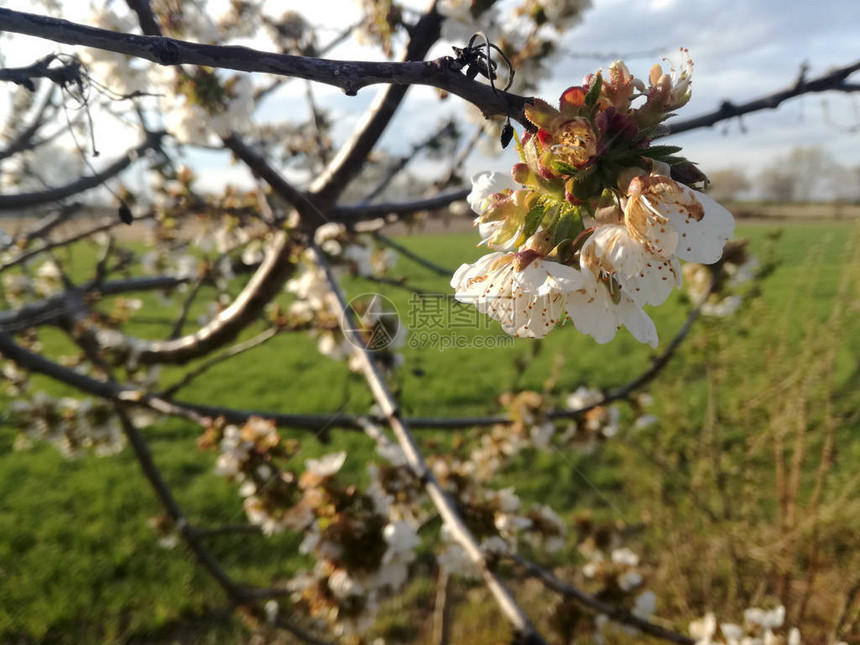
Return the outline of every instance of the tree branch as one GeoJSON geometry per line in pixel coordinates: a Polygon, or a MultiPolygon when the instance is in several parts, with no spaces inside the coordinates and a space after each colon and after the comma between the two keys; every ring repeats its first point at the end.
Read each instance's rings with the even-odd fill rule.
{"type": "Polygon", "coordinates": [[[521,642],[536,645],[545,642],[504,583],[490,567],[475,538],[457,511],[456,506],[427,465],[409,427],[399,412],[398,405],[387,385],[373,355],[366,347],[364,340],[357,330],[359,328],[352,312],[348,306],[323,252],[314,243],[311,247],[317,265],[324,271],[329,286],[336,297],[343,333],[353,343],[355,356],[361,363],[362,369],[374,396],[405,455],[407,463],[417,479],[422,482],[427,493],[446,525],[479,572],[502,612],[511,624],[521,642]]]}
{"type": "MultiPolygon", "coordinates": [[[[127,438],[146,478],[173,524],[199,563],[217,582],[226,593],[232,602],[240,605],[285,595],[288,591],[280,589],[266,589],[254,588],[239,584],[226,572],[212,552],[203,544],[201,536],[188,519],[156,464],[143,433],[134,425],[120,401],[115,401],[114,408],[127,438]]],[[[315,645],[332,645],[319,638],[284,617],[280,617],[279,626],[289,631],[302,640],[315,645]]],[[[77,339],[88,355],[96,364],[99,358],[87,349],[88,344],[77,339]]],[[[108,379],[111,384],[118,385],[105,365],[101,365],[108,372],[108,379]]]]}
{"type": "Polygon", "coordinates": [[[154,277],[134,278],[100,283],[93,281],[70,290],[27,305],[15,310],[0,312],[0,332],[13,333],[35,326],[56,323],[58,317],[65,314],[75,306],[69,300],[83,296],[92,297],[99,297],[131,292],[173,288],[188,281],[188,279],[169,276],[158,276],[154,277]]]}
{"type": "Polygon", "coordinates": [[[62,205],[56,212],[46,215],[38,220],[32,228],[23,232],[19,231],[4,245],[0,247],[0,251],[4,251],[12,247],[26,247],[33,241],[37,239],[46,237],[53,229],[64,222],[76,212],[81,209],[82,204],[77,201],[62,205]]]}
{"type": "Polygon", "coordinates": [[[51,67],[52,63],[58,59],[57,55],[51,54],[28,66],[15,68],[0,68],[0,81],[12,82],[25,87],[33,93],[36,89],[33,79],[46,78],[63,87],[72,83],[81,83],[81,64],[76,58],[64,63],[58,67],[51,67]]]}
{"type": "MultiPolygon", "coordinates": [[[[72,244],[100,232],[106,231],[124,224],[118,217],[110,217],[103,220],[94,226],[80,231],[65,238],[53,241],[47,241],[41,246],[35,249],[32,249],[10,259],[0,266],[0,273],[12,267],[19,265],[43,253],[72,244]]],[[[134,217],[133,222],[136,222],[152,218],[155,214],[150,212],[139,216],[134,217]]]]}
{"type": "Polygon", "coordinates": [[[381,218],[391,215],[405,215],[427,210],[436,210],[445,208],[455,202],[464,200],[471,191],[471,188],[464,188],[452,192],[410,201],[364,205],[334,206],[330,211],[330,216],[332,221],[351,223],[381,218]]]}
{"type": "MultiPolygon", "coordinates": [[[[371,151],[385,131],[412,83],[390,85],[379,94],[367,111],[363,120],[351,137],[341,148],[324,170],[315,178],[310,191],[322,197],[329,203],[334,203],[346,188],[350,181],[356,177],[366,161],[371,151]]],[[[431,10],[423,14],[410,33],[410,39],[402,58],[403,61],[422,61],[431,47],[440,36],[441,17],[435,10],[435,2],[431,2],[431,10]]],[[[416,65],[426,70],[428,63],[418,62],[401,62],[393,65],[416,65]]],[[[349,96],[351,91],[344,89],[349,96]]],[[[459,78],[465,78],[456,73],[459,78]]]]}
{"type": "Polygon", "coordinates": [[[181,389],[189,384],[196,378],[203,374],[213,367],[231,358],[264,344],[276,336],[280,331],[277,327],[272,327],[251,338],[228,349],[220,354],[209,359],[194,369],[185,374],[179,381],[164,390],[161,395],[167,399],[172,399],[175,394],[181,389]]]}
{"type": "Polygon", "coordinates": [[[449,277],[453,275],[454,271],[441,266],[415,253],[406,247],[377,231],[373,233],[374,238],[383,244],[391,248],[417,264],[441,276],[449,277]]]}
{"type": "MultiPolygon", "coordinates": [[[[361,88],[375,84],[388,84],[406,86],[419,84],[433,86],[458,96],[480,107],[485,114],[502,114],[525,123],[523,108],[529,99],[497,90],[468,78],[451,66],[451,58],[447,57],[425,62],[348,62],[265,52],[246,47],[199,44],[161,36],[148,36],[113,32],[46,16],[0,8],[0,30],[42,38],[65,44],[86,46],[145,59],[163,65],[193,64],[247,72],[262,72],[309,80],[339,87],[348,95],[355,95],[361,88]]],[[[436,14],[437,28],[441,18],[436,14]]]]}
{"type": "Polygon", "coordinates": [[[0,161],[24,150],[34,147],[37,144],[32,144],[32,139],[45,122],[45,115],[49,107],[53,105],[53,101],[55,90],[53,87],[46,94],[43,101],[37,110],[30,123],[16,135],[14,139],[8,143],[6,147],[0,151],[0,161]]]}
{"type": "MultiPolygon", "coordinates": [[[[0,8],[0,30],[43,38],[62,43],[87,46],[137,57],[164,65],[196,64],[248,72],[263,72],[309,80],[339,87],[349,95],[354,95],[360,89],[372,84],[411,85],[429,85],[458,96],[480,108],[484,114],[508,116],[526,126],[523,108],[534,99],[495,90],[489,86],[470,79],[452,67],[450,56],[430,61],[392,62],[346,62],[265,52],[244,47],[199,44],[160,36],[145,36],[118,33],[45,16],[0,8]]],[[[707,126],[754,111],[774,108],[787,99],[809,92],[836,91],[855,91],[857,86],[843,81],[860,68],[859,62],[835,70],[811,81],[802,80],[788,89],[735,106],[727,102],[716,111],[696,118],[667,123],[672,133],[676,134],[707,126]]],[[[322,177],[315,188],[330,187],[335,174],[322,177]]]]}
{"type": "MultiPolygon", "coordinates": [[[[158,147],[164,132],[148,132],[145,141],[134,150],[111,164],[103,170],[94,175],[83,177],[66,185],[41,191],[13,194],[0,195],[0,211],[5,211],[25,208],[58,201],[96,187],[125,170],[147,150],[158,147]]],[[[9,10],[0,9],[0,12],[9,10]]]]}
{"type": "Polygon", "coordinates": [[[559,579],[549,571],[516,554],[505,555],[521,566],[529,577],[534,577],[538,579],[549,589],[606,615],[612,620],[635,628],[642,632],[661,639],[681,645],[695,645],[696,641],[692,638],[683,634],[669,630],[633,614],[625,609],[600,600],[559,579]]]}
{"type": "MultiPolygon", "coordinates": [[[[363,430],[367,423],[384,424],[386,419],[370,416],[341,414],[289,414],[270,411],[241,409],[169,400],[165,397],[141,392],[134,388],[115,387],[67,368],[18,346],[6,333],[30,326],[23,323],[14,326],[14,321],[25,318],[22,310],[9,313],[6,318],[0,317],[0,352],[26,369],[41,373],[95,396],[111,400],[118,399],[148,407],[160,413],[187,419],[202,424],[208,419],[222,417],[230,423],[242,424],[254,416],[270,419],[279,427],[308,430],[318,433],[321,429],[336,428],[354,431],[363,430]]],[[[594,408],[625,397],[655,377],[664,368],[688,334],[699,313],[699,306],[691,313],[678,333],[661,356],[657,358],[647,370],[623,386],[610,391],[593,404],[576,409],[550,411],[547,416],[552,419],[572,418],[583,414],[594,408]]],[[[430,430],[455,430],[463,428],[511,424],[511,419],[506,416],[490,416],[446,418],[442,417],[415,417],[402,419],[410,428],[430,430]]],[[[30,320],[40,312],[58,306],[51,298],[43,303],[26,309],[30,320]]],[[[105,283],[101,289],[109,288],[112,283],[105,283]]]]}
{"type": "Polygon", "coordinates": [[[283,230],[274,234],[273,239],[259,268],[240,293],[227,308],[206,325],[194,332],[173,340],[152,341],[136,338],[130,339],[136,359],[141,364],[181,364],[204,355],[237,337],[242,330],[259,317],[266,305],[279,293],[294,268],[294,245],[283,230]]]}
{"type": "Polygon", "coordinates": [[[848,76],[860,70],[860,61],[848,65],[835,69],[817,78],[807,81],[801,76],[796,83],[786,89],[755,99],[740,104],[724,101],[718,109],[712,112],[701,116],[683,120],[672,119],[666,123],[670,130],[670,134],[676,134],[705,127],[710,127],[722,121],[765,109],[774,109],[787,100],[803,94],[831,91],[854,92],[859,87],[845,82],[848,76]]]}

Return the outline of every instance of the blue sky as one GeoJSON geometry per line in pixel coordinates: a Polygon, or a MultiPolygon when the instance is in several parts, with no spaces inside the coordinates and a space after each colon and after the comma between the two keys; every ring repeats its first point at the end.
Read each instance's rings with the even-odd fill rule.
{"type": "MultiPolygon", "coordinates": [[[[821,0],[815,3],[788,0],[594,0],[582,23],[565,36],[559,49],[570,54],[560,56],[551,78],[544,83],[539,94],[552,101],[569,85],[580,82],[584,75],[615,60],[612,54],[623,54],[633,74],[646,77],[651,65],[682,47],[688,48],[695,63],[692,101],[678,114],[683,118],[712,111],[725,99],[740,102],[781,89],[796,81],[801,64],[808,63],[810,77],[860,59],[860,3],[837,0],[821,0]],[[605,52],[606,58],[579,58],[580,53],[605,52]]],[[[734,166],[753,175],[797,146],[822,145],[841,165],[860,166],[860,96],[833,93],[804,96],[790,101],[775,111],[766,111],[744,117],[741,125],[737,120],[675,137],[674,142],[685,147],[685,154],[708,171],[734,166]]],[[[408,101],[383,142],[395,150],[406,151],[411,143],[427,135],[428,121],[462,108],[455,97],[441,103],[430,88],[412,88],[408,101]]],[[[346,136],[354,120],[371,100],[376,88],[366,88],[353,98],[344,97],[337,89],[318,87],[319,102],[332,107],[341,120],[337,133],[346,136]]],[[[510,168],[512,152],[497,158],[476,157],[468,163],[471,170],[510,168]]],[[[334,57],[371,57],[372,51],[352,46],[335,52],[334,57]]],[[[290,109],[291,97],[286,95],[263,112],[290,109]]],[[[429,56],[449,55],[449,44],[439,44],[429,56]]],[[[348,18],[352,4],[345,3],[338,15],[348,18]]],[[[302,84],[294,84],[294,99],[299,99],[302,84]]]]}
{"type": "MultiPolygon", "coordinates": [[[[724,98],[739,102],[783,88],[795,80],[801,63],[808,63],[810,77],[860,59],[860,3],[843,0],[820,0],[814,3],[790,0],[594,0],[582,23],[563,38],[560,49],[564,52],[539,94],[552,102],[565,87],[580,82],[585,74],[612,62],[615,53],[623,54],[633,74],[644,77],[654,62],[687,46],[695,63],[693,98],[679,115],[687,118],[713,110],[724,98]],[[607,57],[583,59],[577,54],[603,51],[607,57]]],[[[733,166],[752,174],[799,145],[822,145],[843,166],[860,166],[860,95],[830,94],[810,95],[792,100],[779,109],[743,117],[744,133],[737,121],[675,137],[675,143],[685,146],[685,154],[708,171],[733,166]]],[[[432,89],[415,87],[382,144],[398,152],[406,151],[413,141],[423,138],[436,120],[463,107],[455,96],[441,103],[432,89]]],[[[378,89],[370,87],[350,99],[334,88],[316,86],[317,102],[331,109],[338,125],[335,135],[344,138],[378,89]]],[[[290,1],[276,3],[279,9],[292,8],[307,13],[310,21],[334,29],[358,16],[357,3],[346,0],[328,0],[316,3],[290,1]]],[[[303,83],[293,83],[262,107],[262,116],[306,115],[303,83]]],[[[225,182],[244,183],[245,179],[224,156],[194,154],[188,159],[205,165],[206,183],[217,187],[225,182]]],[[[7,65],[24,64],[51,49],[51,43],[16,38],[14,49],[6,39],[2,43],[7,65]]],[[[469,170],[510,168],[513,152],[497,158],[476,157],[469,163],[469,170]]],[[[335,51],[332,58],[378,59],[373,50],[353,44],[335,51]]],[[[67,2],[69,19],[83,18],[85,2],[67,2]]],[[[22,0],[0,0],[0,5],[36,12],[32,3],[22,0]]],[[[430,56],[450,54],[450,44],[439,44],[430,56]]],[[[121,140],[106,133],[101,141],[121,140]]]]}

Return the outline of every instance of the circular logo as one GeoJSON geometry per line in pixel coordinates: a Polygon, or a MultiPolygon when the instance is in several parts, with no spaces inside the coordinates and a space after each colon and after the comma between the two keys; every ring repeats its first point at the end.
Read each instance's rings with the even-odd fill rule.
{"type": "Polygon", "coordinates": [[[371,351],[379,351],[389,346],[396,338],[400,329],[400,321],[394,304],[383,295],[375,293],[365,293],[351,299],[348,304],[342,322],[348,341],[355,345],[371,351]],[[353,328],[350,318],[355,322],[358,328],[353,328]]]}

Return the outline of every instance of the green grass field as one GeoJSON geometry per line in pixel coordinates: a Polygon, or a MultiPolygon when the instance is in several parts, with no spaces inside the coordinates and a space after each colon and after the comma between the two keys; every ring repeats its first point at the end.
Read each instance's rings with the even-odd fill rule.
{"type": "MultiPolygon", "coordinates": [[[[838,571],[860,570],[856,537],[860,532],[855,466],[860,456],[860,377],[860,296],[855,223],[787,224],[772,248],[779,267],[763,281],[762,294],[729,320],[701,320],[679,354],[651,387],[660,424],[639,432],[626,431],[594,454],[524,453],[499,484],[514,485],[524,500],[551,504],[567,519],[590,510],[600,520],[645,526],[632,541],[645,556],[659,599],[658,612],[680,627],[724,599],[727,607],[742,609],[749,598],[771,599],[778,589],[755,590],[756,580],[781,580],[786,569],[813,586],[850,584],[838,571]],[[787,502],[797,521],[811,517],[821,544],[814,558],[805,550],[811,525],[804,523],[787,545],[777,538],[787,502]],[[780,454],[798,459],[798,486],[786,491],[773,467],[780,454]],[[818,498],[812,500],[828,435],[837,447],[825,470],[818,498]],[[760,550],[738,546],[744,538],[760,550]]],[[[161,512],[130,451],[111,457],[86,456],[68,461],[47,444],[13,452],[14,431],[0,427],[0,643],[234,643],[249,639],[249,632],[229,613],[223,594],[181,547],[162,549],[146,521],[161,512]]],[[[552,373],[558,374],[550,392],[561,399],[581,384],[606,387],[622,384],[645,369],[653,352],[622,330],[612,344],[601,346],[570,328],[550,334],[542,343],[518,339],[512,347],[488,349],[405,348],[406,364],[393,380],[407,416],[450,416],[498,413],[497,396],[510,389],[542,389],[552,373]]],[[[181,400],[281,412],[367,411],[373,399],[361,378],[316,351],[315,341],[303,333],[282,335],[260,349],[218,366],[180,395],[181,400]]],[[[171,419],[146,430],[155,458],[193,521],[206,526],[244,521],[236,488],[211,473],[215,455],[197,448],[198,429],[171,419]]],[[[210,545],[236,579],[265,586],[303,565],[294,555],[299,538],[284,534],[270,540],[255,536],[220,537],[210,545]]],[[[482,254],[473,235],[403,237],[401,243],[451,269],[482,254]]],[[[306,458],[344,447],[350,453],[342,476],[360,479],[374,446],[360,434],[334,431],[327,447],[304,432],[285,433],[302,440],[306,458]]],[[[661,335],[661,350],[683,322],[688,307],[679,294],[651,313],[661,335]]],[[[401,258],[393,276],[410,275],[409,285],[449,294],[446,280],[401,258]]],[[[350,278],[345,284],[351,297],[371,290],[388,296],[408,323],[410,293],[350,278]]],[[[757,254],[765,253],[773,225],[749,224],[737,231],[757,254]]],[[[824,615],[836,609],[814,595],[804,619],[826,631],[824,615]]],[[[134,322],[130,328],[143,336],[164,337],[164,326],[134,322]]],[[[42,339],[48,352],[63,352],[64,340],[47,332],[42,339]]],[[[142,313],[154,318],[165,313],[149,295],[142,313]]],[[[457,334],[503,334],[496,324],[482,330],[458,329],[457,334]]],[[[401,642],[416,642],[427,635],[413,625],[401,642]]],[[[171,383],[182,371],[177,368],[162,371],[162,384],[171,383]]],[[[37,378],[38,385],[56,395],[63,389],[37,378]]],[[[78,271],[86,271],[87,252],[75,258],[78,271]]],[[[440,435],[422,431],[423,441],[440,435]]]]}

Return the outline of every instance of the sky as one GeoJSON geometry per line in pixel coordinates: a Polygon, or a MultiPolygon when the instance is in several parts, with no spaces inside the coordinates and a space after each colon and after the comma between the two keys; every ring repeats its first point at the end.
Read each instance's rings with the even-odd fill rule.
{"type": "MultiPolygon", "coordinates": [[[[553,103],[564,88],[581,82],[583,76],[623,56],[633,74],[644,78],[654,63],[686,46],[695,64],[692,101],[678,113],[683,119],[712,111],[724,100],[741,102],[784,88],[796,80],[801,64],[808,64],[810,78],[860,59],[860,3],[843,0],[796,1],[787,0],[594,0],[582,23],[565,35],[560,44],[561,56],[538,94],[553,103]]],[[[671,142],[685,147],[684,154],[708,172],[732,166],[752,176],[797,146],[820,145],[843,166],[860,166],[860,94],[811,94],[790,101],[775,111],[765,111],[710,128],[675,136],[671,142]]],[[[429,125],[463,108],[456,96],[440,103],[434,90],[420,87],[411,89],[407,101],[381,144],[396,153],[408,150],[412,143],[426,136],[429,125]]],[[[379,88],[365,88],[355,97],[347,97],[334,87],[315,86],[317,103],[331,109],[336,122],[335,139],[345,138],[379,88]]],[[[313,3],[289,1],[276,3],[279,8],[300,10],[310,21],[334,31],[358,17],[358,4],[350,0],[329,0],[313,3]]],[[[190,154],[188,160],[203,166],[204,183],[214,188],[227,182],[243,184],[249,180],[237,172],[225,155],[190,154]]],[[[292,83],[260,108],[261,116],[305,117],[304,83],[292,83]]],[[[8,65],[27,64],[52,44],[23,37],[0,43],[8,65]]],[[[497,157],[477,156],[468,163],[469,172],[510,169],[514,154],[512,150],[497,157]]],[[[379,59],[378,52],[352,43],[333,52],[331,58],[379,59]]],[[[68,2],[68,19],[81,20],[86,13],[85,2],[68,2]]],[[[37,10],[28,0],[0,0],[0,6],[29,11],[37,10]]],[[[451,54],[450,44],[438,44],[429,57],[451,54]]],[[[103,131],[102,141],[121,140],[103,131]]],[[[429,166],[417,164],[416,171],[430,171],[429,166]]],[[[424,3],[410,0],[409,4],[419,9],[424,3]]]]}

